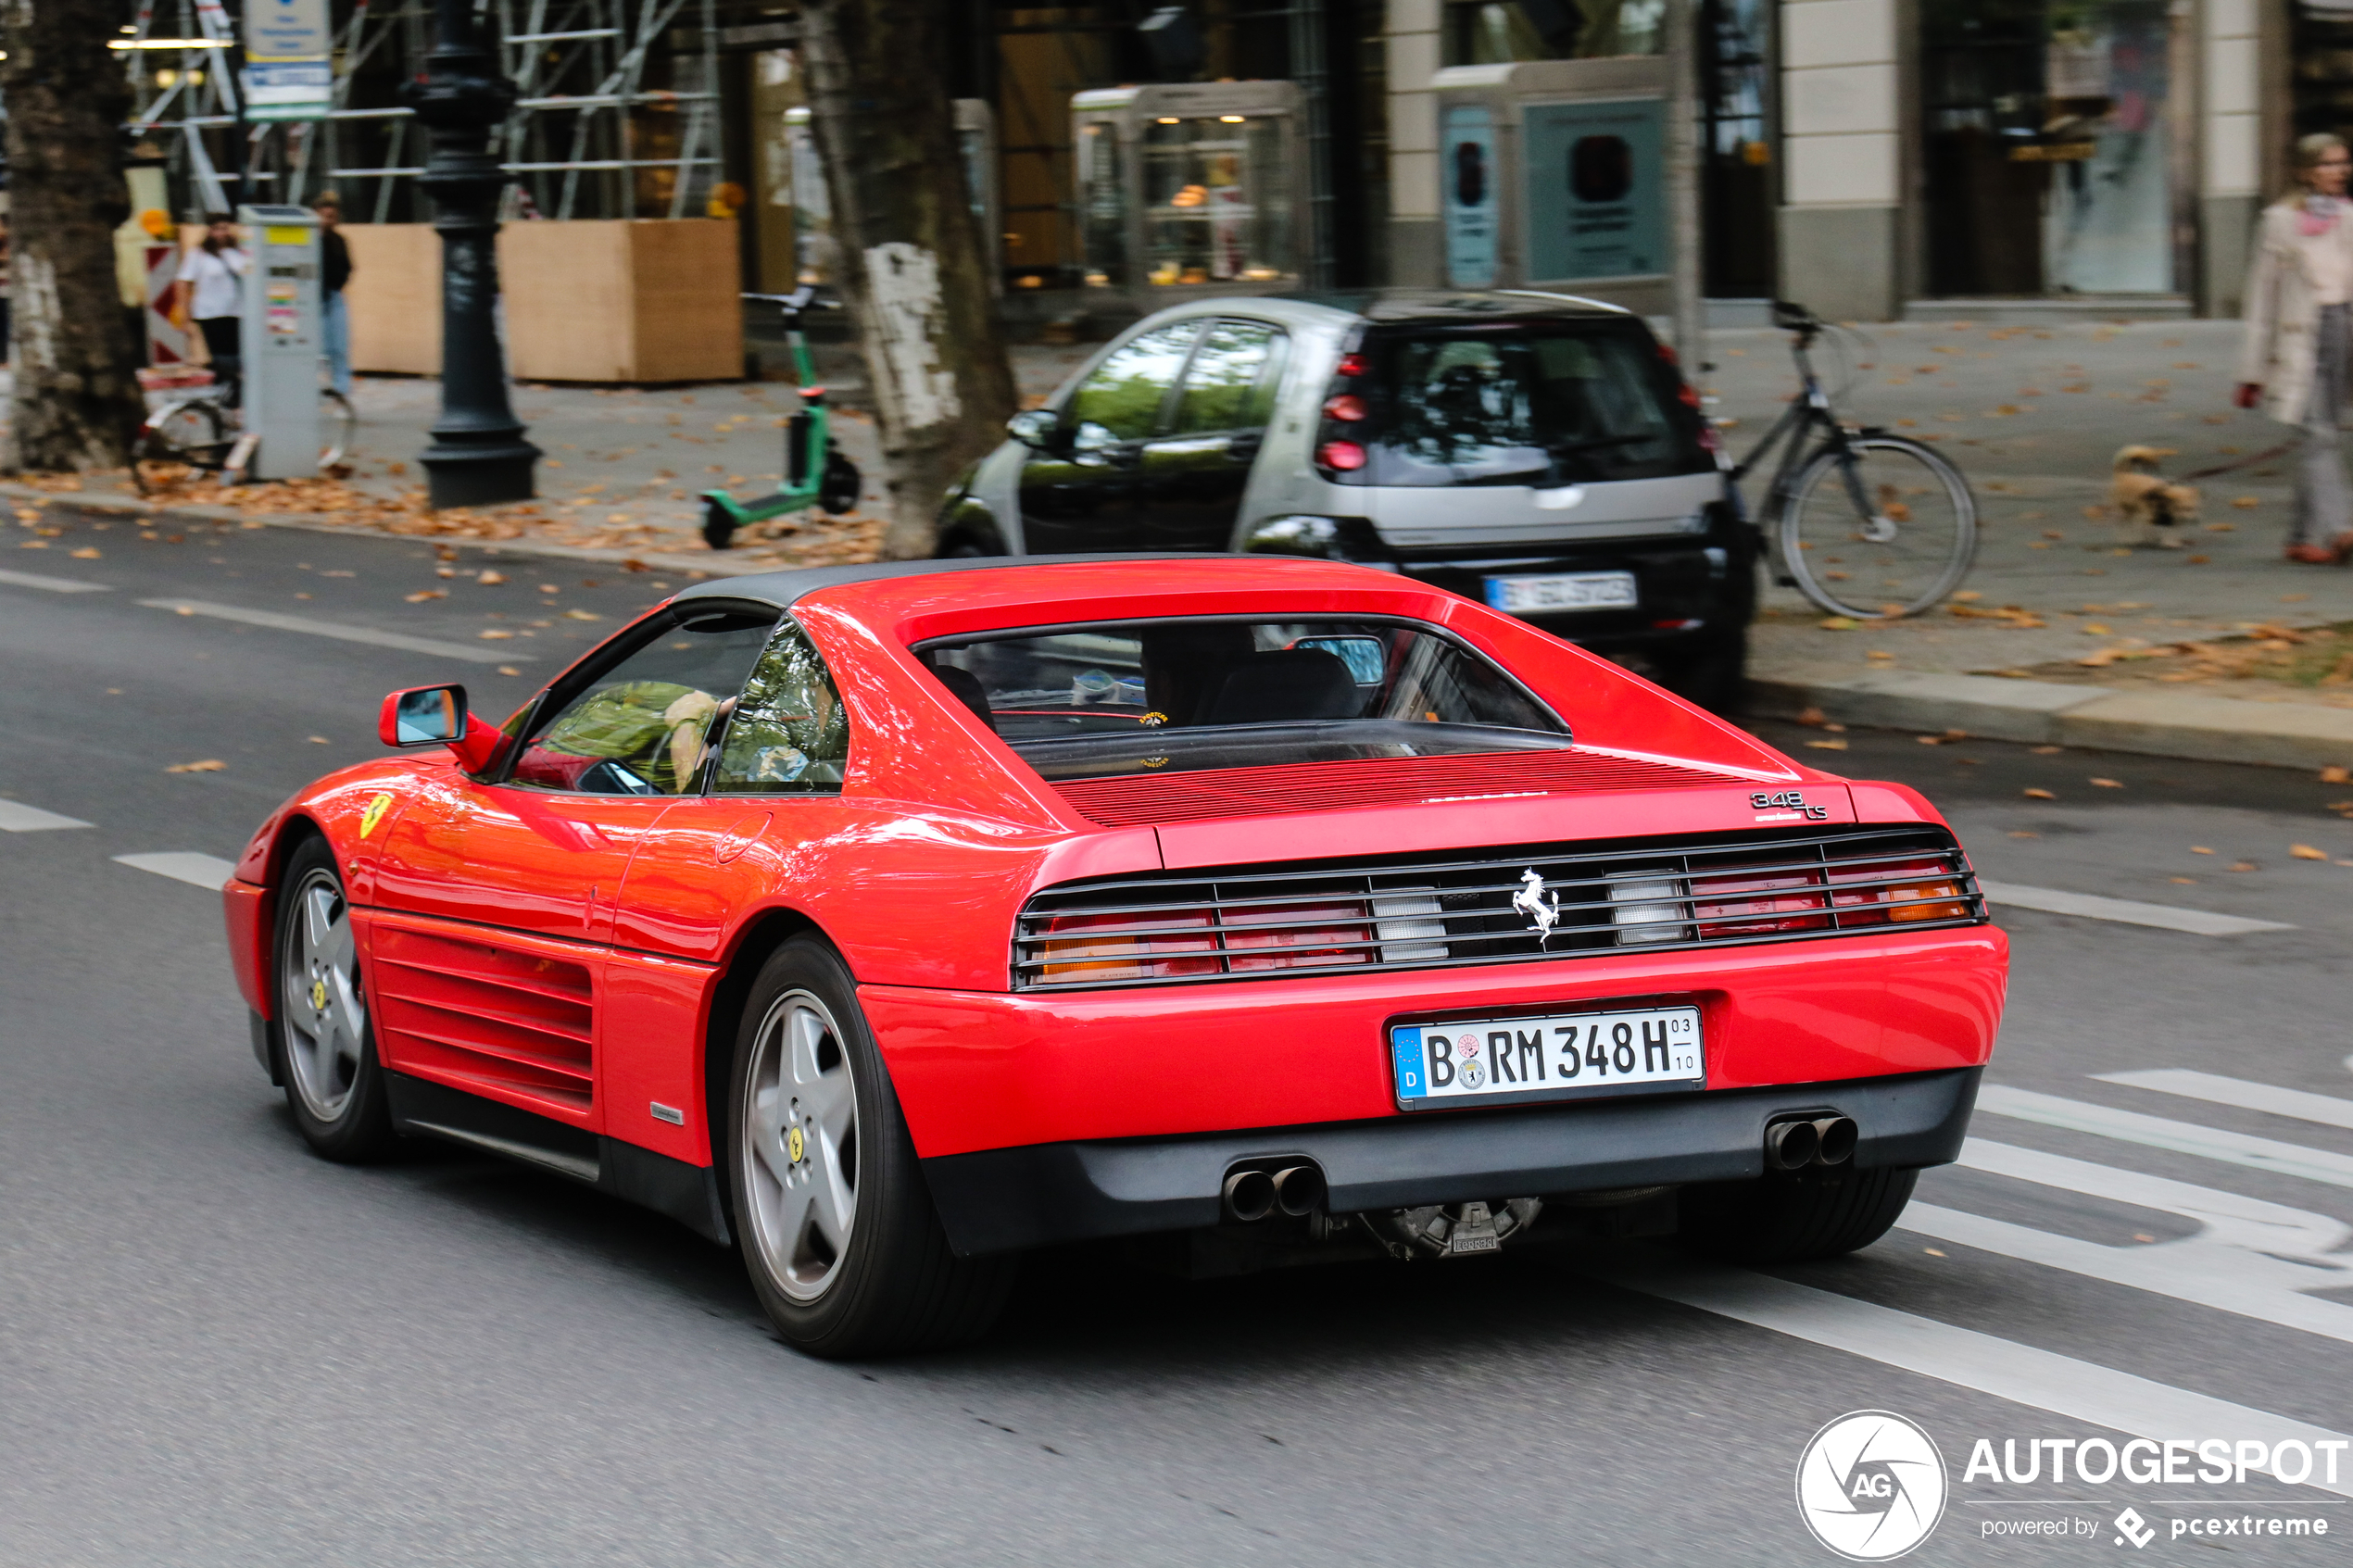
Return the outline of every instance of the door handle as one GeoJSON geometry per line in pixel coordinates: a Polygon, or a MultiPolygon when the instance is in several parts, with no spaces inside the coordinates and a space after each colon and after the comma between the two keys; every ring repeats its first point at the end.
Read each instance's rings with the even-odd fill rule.
{"type": "Polygon", "coordinates": [[[1253,460],[1263,445],[1264,432],[1252,431],[1238,433],[1230,439],[1227,447],[1227,453],[1234,460],[1245,462],[1253,460]]]}

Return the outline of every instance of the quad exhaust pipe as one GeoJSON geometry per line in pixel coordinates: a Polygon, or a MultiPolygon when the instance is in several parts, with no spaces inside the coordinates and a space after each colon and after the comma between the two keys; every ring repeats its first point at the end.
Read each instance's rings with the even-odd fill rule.
{"type": "Polygon", "coordinates": [[[1246,1168],[1229,1172],[1222,1185],[1222,1198],[1227,1215],[1238,1223],[1256,1223],[1277,1211],[1290,1218],[1302,1218],[1316,1210],[1324,1202],[1327,1187],[1319,1168],[1304,1163],[1274,1169],[1246,1168]]]}
{"type": "Polygon", "coordinates": [[[1859,1134],[1854,1119],[1840,1114],[1820,1117],[1787,1119],[1769,1123],[1765,1132],[1765,1158],[1768,1168],[1785,1173],[1815,1165],[1836,1166],[1848,1162],[1856,1148],[1859,1134]]]}

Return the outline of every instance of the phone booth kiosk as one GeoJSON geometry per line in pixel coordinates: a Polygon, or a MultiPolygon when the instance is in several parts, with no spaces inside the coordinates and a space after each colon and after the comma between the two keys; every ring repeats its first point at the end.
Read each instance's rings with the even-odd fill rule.
{"type": "Polygon", "coordinates": [[[298,207],[247,205],[237,209],[251,263],[244,279],[240,340],[243,418],[246,433],[258,438],[246,471],[258,480],[308,477],[317,473],[321,448],[320,425],[322,342],[318,219],[309,209],[298,207]]]}
{"type": "Polygon", "coordinates": [[[1294,82],[1255,81],[1127,86],[1082,92],[1072,98],[1083,264],[1088,285],[1121,291],[1147,312],[1198,293],[1275,292],[1297,282],[1309,228],[1302,124],[1304,97],[1294,82]]]}
{"type": "Polygon", "coordinates": [[[1446,68],[1434,77],[1439,107],[1444,283],[1461,288],[1558,288],[1658,317],[1672,313],[1676,200],[1688,200],[1692,182],[1669,179],[1670,65],[1665,56],[1620,56],[1446,68]]]}

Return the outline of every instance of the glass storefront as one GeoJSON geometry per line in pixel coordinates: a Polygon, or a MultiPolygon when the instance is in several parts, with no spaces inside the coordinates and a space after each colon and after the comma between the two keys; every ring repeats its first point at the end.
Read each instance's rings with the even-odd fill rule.
{"type": "Polygon", "coordinates": [[[1447,0],[1443,19],[1442,63],[1449,66],[1511,63],[1522,61],[1655,55],[1665,52],[1667,42],[1667,0],[1447,0]]]}
{"type": "Polygon", "coordinates": [[[1928,293],[1938,295],[2168,294],[2175,290],[2170,65],[2176,18],[2169,0],[1923,0],[1921,67],[1928,293]]]}

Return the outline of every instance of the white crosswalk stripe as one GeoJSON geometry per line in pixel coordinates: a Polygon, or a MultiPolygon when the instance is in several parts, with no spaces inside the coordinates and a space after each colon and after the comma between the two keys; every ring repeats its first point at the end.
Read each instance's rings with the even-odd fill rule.
{"type": "Polygon", "coordinates": [[[88,828],[90,823],[13,800],[0,799],[0,832],[19,833],[88,828]]]}
{"type": "Polygon", "coordinates": [[[2353,1100],[2306,1091],[2284,1088],[2193,1070],[2161,1069],[2096,1074],[2096,1080],[2353,1130],[2353,1100]]]}
{"type": "MultiPolygon", "coordinates": [[[[2159,1442],[2223,1436],[2254,1439],[2274,1448],[2282,1442],[2353,1444],[2336,1432],[2006,1339],[1765,1274],[1651,1254],[1639,1261],[1596,1267],[1592,1277],[2025,1405],[2159,1442]]],[[[2353,1472],[2340,1462],[2332,1482],[2316,1474],[2305,1484],[2353,1498],[2353,1472]]]]}
{"type": "Polygon", "coordinates": [[[2353,1187],[2353,1157],[2323,1150],[2004,1085],[1986,1085],[1980,1091],[1979,1111],[2091,1134],[2336,1185],[2353,1187]]]}
{"type": "MultiPolygon", "coordinates": [[[[2122,1248],[1919,1199],[1907,1206],[1898,1230],[2353,1346],[2353,1306],[2315,1294],[2353,1287],[2353,1225],[2330,1215],[2227,1190],[1972,1135],[1957,1160],[1962,1168],[2049,1189],[2171,1214],[2196,1223],[2192,1236],[2122,1248]]],[[[2339,1435],[2304,1423],[1897,1309],[1755,1273],[1691,1262],[1656,1252],[1592,1269],[1592,1277],[2025,1405],[2152,1439],[2227,1434],[2268,1442],[2345,1443],[2339,1435]]],[[[2214,1160],[2220,1163],[2353,1187],[2353,1161],[2333,1152],[2003,1085],[1984,1086],[1979,1107],[1991,1114],[2214,1160]]],[[[2101,1074],[2102,1082],[2353,1128],[2353,1101],[2186,1070],[2164,1069],[2101,1074]]],[[[2329,1478],[2317,1467],[2307,1484],[2353,1498],[2353,1454],[2329,1478]]]]}

